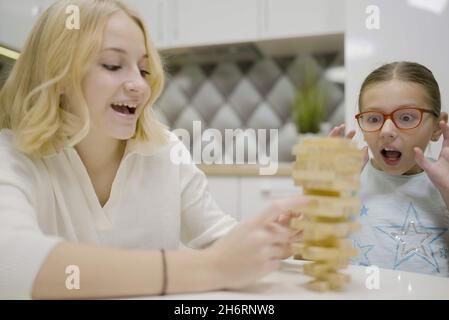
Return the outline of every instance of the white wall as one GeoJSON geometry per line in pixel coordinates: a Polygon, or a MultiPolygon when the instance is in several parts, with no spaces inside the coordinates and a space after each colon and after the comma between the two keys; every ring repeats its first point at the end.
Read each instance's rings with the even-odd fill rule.
{"type": "MultiPolygon", "coordinates": [[[[346,26],[345,49],[346,83],[345,90],[346,112],[345,118],[348,128],[356,127],[354,116],[357,109],[357,99],[361,83],[370,71],[384,63],[400,60],[406,60],[418,62],[430,68],[439,84],[442,97],[443,110],[449,111],[449,0],[346,0],[346,26]],[[365,12],[366,8],[371,5],[379,7],[379,29],[369,30],[365,24],[369,14],[365,12]],[[438,14],[433,11],[421,9],[412,5],[414,3],[423,3],[428,6],[434,5],[435,9],[444,8],[442,12],[438,14]]],[[[431,147],[432,155],[440,150],[441,140],[437,145],[431,147]]],[[[357,138],[357,142],[363,141],[359,132],[357,138]]]]}

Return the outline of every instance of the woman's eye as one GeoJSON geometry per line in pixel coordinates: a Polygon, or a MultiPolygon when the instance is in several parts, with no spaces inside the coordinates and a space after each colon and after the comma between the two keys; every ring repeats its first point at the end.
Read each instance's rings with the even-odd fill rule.
{"type": "Polygon", "coordinates": [[[117,65],[113,65],[103,64],[101,65],[106,69],[110,71],[116,71],[122,68],[120,67],[122,66],[117,65]]]}
{"type": "Polygon", "coordinates": [[[140,70],[142,77],[146,77],[146,76],[150,75],[150,72],[149,72],[145,70],[140,70]]]}

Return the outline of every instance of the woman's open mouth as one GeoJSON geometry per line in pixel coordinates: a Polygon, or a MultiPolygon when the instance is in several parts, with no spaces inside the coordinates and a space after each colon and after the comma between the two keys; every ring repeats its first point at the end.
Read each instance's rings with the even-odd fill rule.
{"type": "Polygon", "coordinates": [[[383,160],[387,165],[394,166],[398,164],[399,164],[402,154],[400,151],[391,149],[389,148],[385,148],[381,150],[381,153],[383,160]]]}
{"type": "Polygon", "coordinates": [[[132,116],[135,114],[137,106],[133,104],[123,103],[113,103],[112,102],[111,107],[115,112],[121,116],[132,116]]]}

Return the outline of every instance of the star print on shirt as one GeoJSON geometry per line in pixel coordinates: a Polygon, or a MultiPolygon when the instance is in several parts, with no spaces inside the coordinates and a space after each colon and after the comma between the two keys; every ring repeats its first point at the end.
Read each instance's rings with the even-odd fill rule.
{"type": "Polygon", "coordinates": [[[360,217],[365,216],[369,215],[368,214],[368,209],[364,204],[360,210],[360,217]]]}
{"type": "Polygon", "coordinates": [[[394,269],[396,269],[400,264],[409,259],[416,258],[421,259],[432,266],[435,272],[440,272],[439,267],[434,255],[434,251],[432,249],[432,243],[443,235],[447,230],[447,228],[442,228],[426,226],[423,226],[419,219],[418,214],[412,203],[410,203],[403,225],[376,226],[375,228],[385,234],[395,242],[396,246],[396,252],[394,264],[394,269]]]}
{"type": "Polygon", "coordinates": [[[439,251],[441,259],[442,258],[448,258],[448,249],[444,247],[441,247],[439,251]]]}
{"type": "Polygon", "coordinates": [[[374,248],[374,245],[362,245],[356,240],[354,240],[354,247],[359,250],[359,254],[356,261],[359,265],[366,266],[370,266],[371,264],[368,257],[368,253],[374,248]]]}

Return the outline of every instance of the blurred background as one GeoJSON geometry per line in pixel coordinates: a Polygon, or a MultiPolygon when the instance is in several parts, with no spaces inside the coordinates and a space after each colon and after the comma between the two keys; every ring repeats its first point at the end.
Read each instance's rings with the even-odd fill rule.
{"type": "MultiPolygon", "coordinates": [[[[201,121],[202,129],[215,128],[222,132],[226,129],[278,129],[278,152],[270,157],[279,159],[279,169],[275,176],[260,177],[257,165],[199,165],[209,177],[211,190],[218,202],[225,210],[241,219],[255,212],[269,200],[297,192],[290,177],[292,156],[291,149],[301,136],[311,134],[326,135],[333,126],[346,123],[348,129],[355,128],[354,114],[357,110],[358,91],[363,80],[370,71],[384,63],[401,60],[417,61],[431,69],[440,85],[444,110],[448,112],[449,84],[449,43],[445,40],[449,31],[449,12],[447,0],[177,0],[125,0],[147,23],[152,38],[163,58],[167,75],[164,93],[154,107],[157,117],[172,129],[183,128],[192,133],[192,123],[196,120],[201,121]]],[[[37,18],[53,1],[45,0],[0,0],[0,87],[22,47],[29,31],[37,18]]],[[[438,154],[441,141],[432,146],[428,153],[438,154]]],[[[359,132],[355,138],[359,144],[364,144],[359,132]]],[[[193,148],[193,139],[187,146],[193,148]]],[[[248,140],[247,144],[259,142],[248,140]]]]}

